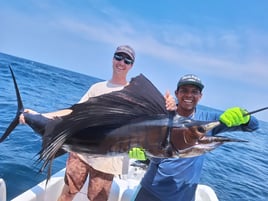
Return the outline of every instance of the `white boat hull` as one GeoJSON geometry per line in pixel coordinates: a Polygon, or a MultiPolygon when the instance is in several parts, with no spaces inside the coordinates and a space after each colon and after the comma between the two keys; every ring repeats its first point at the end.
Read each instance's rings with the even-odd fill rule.
{"type": "MultiPolygon", "coordinates": [[[[10,201],[56,201],[62,190],[64,183],[64,177],[65,169],[62,170],[53,175],[49,181],[46,188],[46,181],[43,181],[37,185],[21,194],[10,201]]],[[[111,192],[108,201],[131,201],[131,199],[136,190],[139,185],[140,180],[144,174],[144,170],[142,168],[134,167],[130,166],[129,173],[121,178],[115,177],[113,182],[111,192]]],[[[196,193],[196,201],[219,201],[213,189],[208,186],[199,184],[196,193]]],[[[74,201],[84,201],[88,200],[87,195],[87,181],[81,191],[75,196],[74,201]]],[[[1,201],[7,201],[5,200],[0,200],[1,201]]]]}
{"type": "Polygon", "coordinates": [[[5,182],[1,177],[0,179],[0,201],[6,201],[6,186],[5,182]]]}

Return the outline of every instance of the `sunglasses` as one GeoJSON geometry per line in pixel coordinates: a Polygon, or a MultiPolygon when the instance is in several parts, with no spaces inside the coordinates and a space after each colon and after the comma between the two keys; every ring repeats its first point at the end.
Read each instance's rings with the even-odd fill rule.
{"type": "Polygon", "coordinates": [[[133,64],[133,60],[132,59],[128,59],[128,58],[121,55],[119,55],[115,54],[114,57],[115,60],[120,61],[124,59],[124,63],[128,65],[131,64],[133,64]]]}

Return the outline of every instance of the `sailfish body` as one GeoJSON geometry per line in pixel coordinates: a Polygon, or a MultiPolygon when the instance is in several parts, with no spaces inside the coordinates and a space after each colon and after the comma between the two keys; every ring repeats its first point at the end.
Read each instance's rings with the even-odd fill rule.
{"type": "Polygon", "coordinates": [[[15,86],[18,102],[18,108],[17,115],[1,138],[0,143],[8,136],[17,125],[19,121],[19,115],[23,113],[26,121],[33,129],[42,136],[43,144],[40,154],[40,160],[44,160],[44,166],[51,162],[63,150],[70,152],[76,152],[86,155],[97,156],[125,154],[133,147],[140,147],[144,149],[147,154],[156,157],[190,157],[203,154],[214,149],[225,142],[239,141],[239,140],[220,137],[212,137],[206,136],[207,132],[220,124],[218,121],[209,122],[201,121],[195,121],[188,118],[182,117],[166,110],[164,97],[148,79],[142,75],[137,76],[131,80],[130,84],[120,91],[113,92],[99,96],[90,98],[87,102],[76,104],[69,108],[71,113],[67,115],[53,119],[48,119],[42,115],[25,113],[15,78],[11,68],[10,68],[15,86]]]}
{"type": "MultiPolygon", "coordinates": [[[[199,139],[205,135],[207,131],[216,126],[219,122],[195,122],[194,125],[189,125],[189,119],[184,118],[177,115],[172,118],[172,128],[170,124],[170,119],[166,115],[158,116],[157,119],[145,120],[138,122],[130,123],[111,130],[104,130],[101,128],[94,128],[91,133],[91,128],[84,129],[86,130],[78,133],[67,138],[62,145],[62,148],[68,151],[72,151],[96,156],[101,155],[114,155],[126,153],[133,147],[138,147],[143,148],[147,155],[158,157],[181,157],[180,152],[184,149],[199,143],[199,139]],[[185,140],[189,137],[189,142],[185,140]],[[190,126],[191,130],[187,127],[190,126]]],[[[52,153],[53,148],[61,141],[63,136],[57,137],[51,141],[49,153],[52,153]]]]}

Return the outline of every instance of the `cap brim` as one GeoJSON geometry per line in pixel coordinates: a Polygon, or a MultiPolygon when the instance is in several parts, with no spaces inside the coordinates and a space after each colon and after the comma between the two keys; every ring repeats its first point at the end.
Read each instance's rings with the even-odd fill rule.
{"type": "Polygon", "coordinates": [[[193,85],[197,87],[202,91],[204,87],[202,84],[195,82],[189,81],[185,81],[187,82],[180,83],[178,86],[178,87],[186,85],[193,85]]]}

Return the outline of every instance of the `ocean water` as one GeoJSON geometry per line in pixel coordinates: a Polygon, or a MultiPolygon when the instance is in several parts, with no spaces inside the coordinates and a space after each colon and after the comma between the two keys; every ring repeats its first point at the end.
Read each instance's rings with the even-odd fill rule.
{"type": "MultiPolygon", "coordinates": [[[[93,83],[100,81],[100,79],[55,67],[24,59],[0,53],[0,135],[2,135],[9,124],[15,116],[17,108],[16,97],[14,87],[8,66],[11,65],[17,80],[23,102],[25,108],[30,108],[40,112],[48,112],[68,107],[77,102],[80,98],[93,83]]],[[[220,201],[268,201],[268,148],[267,144],[268,140],[268,123],[260,121],[260,129],[252,133],[241,132],[227,133],[221,135],[234,137],[250,141],[247,143],[232,143],[224,145],[206,155],[206,159],[204,164],[200,183],[211,186],[215,191],[220,201]]],[[[19,125],[2,144],[0,142],[0,177],[6,181],[7,187],[7,195],[9,200],[26,190],[32,187],[46,178],[46,172],[39,173],[40,164],[36,163],[37,155],[41,147],[41,137],[35,133],[27,125],[19,125]]],[[[53,164],[53,173],[65,167],[66,155],[56,159],[53,164]]]]}

